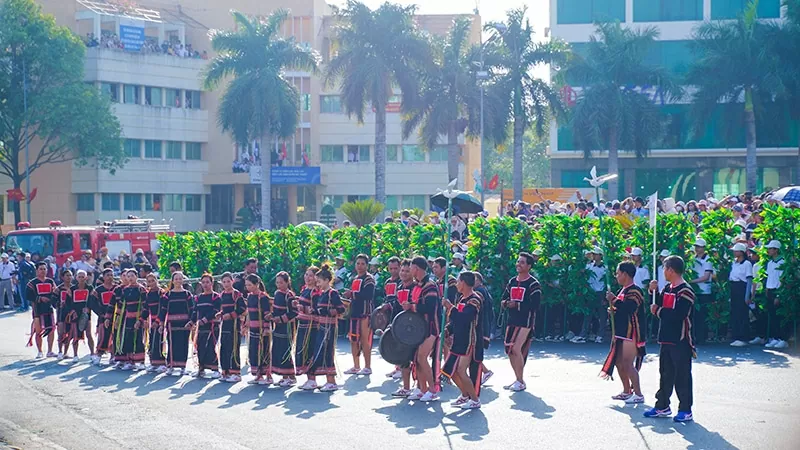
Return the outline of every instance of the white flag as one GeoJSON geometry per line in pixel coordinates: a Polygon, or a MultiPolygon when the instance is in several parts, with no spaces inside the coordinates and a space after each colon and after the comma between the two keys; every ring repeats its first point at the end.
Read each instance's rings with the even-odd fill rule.
{"type": "Polygon", "coordinates": [[[656,221],[658,206],[657,208],[658,202],[658,195],[657,191],[652,195],[650,196],[648,204],[649,212],[649,219],[651,228],[654,228],[656,225],[656,221]]]}

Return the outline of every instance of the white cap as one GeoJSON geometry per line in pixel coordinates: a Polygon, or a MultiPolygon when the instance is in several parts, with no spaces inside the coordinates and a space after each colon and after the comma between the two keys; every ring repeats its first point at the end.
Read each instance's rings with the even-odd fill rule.
{"type": "Polygon", "coordinates": [[[766,246],[767,249],[773,248],[775,249],[779,249],[781,248],[781,244],[780,242],[776,240],[771,240],[766,246]]]}
{"type": "Polygon", "coordinates": [[[462,261],[463,263],[464,259],[464,255],[462,253],[458,252],[454,253],[452,258],[455,260],[456,259],[458,259],[462,261]]]}
{"type": "Polygon", "coordinates": [[[633,256],[642,256],[643,254],[643,250],[640,248],[636,247],[632,248],[632,249],[630,254],[633,256]]]}
{"type": "Polygon", "coordinates": [[[592,250],[584,250],[584,252],[583,252],[585,256],[593,253],[592,250]]]}
{"type": "Polygon", "coordinates": [[[532,255],[537,256],[541,256],[542,252],[542,250],[537,248],[532,253],[532,255]]]}
{"type": "Polygon", "coordinates": [[[560,255],[556,254],[550,257],[551,262],[552,261],[561,261],[562,259],[562,257],[560,255]]]}
{"type": "Polygon", "coordinates": [[[700,247],[704,247],[706,246],[706,242],[705,240],[701,238],[697,238],[694,244],[694,246],[700,247]]]}
{"type": "Polygon", "coordinates": [[[601,255],[603,255],[603,250],[598,246],[594,246],[591,252],[591,253],[601,255]]]}
{"type": "Polygon", "coordinates": [[[737,243],[730,249],[733,251],[747,252],[747,247],[745,244],[741,243],[737,243]]]}
{"type": "Polygon", "coordinates": [[[10,256],[6,253],[2,253],[1,255],[0,253],[0,258],[7,258],[10,256]]]}
{"type": "Polygon", "coordinates": [[[368,264],[371,265],[380,265],[380,259],[377,257],[373,257],[369,262],[368,264]]]}
{"type": "Polygon", "coordinates": [[[669,250],[668,250],[665,249],[661,251],[660,254],[661,257],[667,257],[671,254],[669,250]]]}

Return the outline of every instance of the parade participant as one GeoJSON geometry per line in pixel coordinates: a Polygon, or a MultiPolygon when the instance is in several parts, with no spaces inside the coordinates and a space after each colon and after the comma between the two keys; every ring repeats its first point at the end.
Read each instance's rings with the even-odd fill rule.
{"type": "Polygon", "coordinates": [[[113,357],[114,327],[112,325],[116,317],[116,313],[113,308],[109,311],[114,294],[115,287],[113,269],[109,268],[105,268],[101,274],[101,284],[95,288],[90,304],[90,308],[98,316],[97,335],[97,346],[96,353],[92,360],[94,364],[99,365],[104,354],[109,353],[110,357],[110,363],[114,364],[113,357]],[[106,324],[105,317],[108,312],[112,314],[113,319],[110,323],[106,324]]]}
{"type": "MultiPolygon", "coordinates": [[[[692,408],[693,400],[691,366],[694,350],[692,335],[692,329],[695,295],[693,290],[683,279],[685,264],[680,256],[670,256],[664,260],[665,274],[669,283],[659,294],[656,303],[650,306],[651,313],[660,318],[658,340],[661,346],[659,360],[660,383],[655,406],[644,413],[644,417],[667,417],[671,416],[670,399],[674,388],[680,402],[677,415],[672,419],[677,422],[693,421],[692,408]]],[[[657,288],[657,281],[650,281],[649,289],[652,294],[657,288]]]]}
{"type": "Polygon", "coordinates": [[[730,324],[733,341],[730,345],[734,347],[741,347],[746,346],[749,339],[750,330],[749,311],[749,305],[752,304],[750,284],[752,283],[753,275],[753,271],[751,261],[747,260],[745,255],[747,248],[745,244],[741,243],[737,243],[732,248],[734,256],[729,277],[730,295],[730,324]]]}
{"type": "Polygon", "coordinates": [[[483,358],[483,332],[481,328],[481,309],[483,301],[479,294],[474,292],[475,276],[473,272],[462,272],[459,276],[457,283],[457,288],[459,295],[456,306],[448,300],[442,299],[443,305],[449,316],[449,325],[453,341],[450,354],[442,370],[443,374],[452,379],[462,393],[452,404],[463,409],[475,409],[481,406],[479,399],[481,376],[480,369],[483,358]]]}
{"type": "Polygon", "coordinates": [[[598,331],[594,341],[601,344],[605,333],[607,321],[607,312],[605,307],[606,295],[606,281],[607,269],[603,261],[603,253],[602,249],[598,247],[594,247],[591,252],[592,262],[586,265],[586,269],[589,274],[589,278],[588,282],[591,290],[591,294],[589,300],[589,314],[584,315],[581,333],[569,342],[576,343],[585,343],[587,336],[590,332],[592,321],[598,319],[598,331]]]}
{"type": "Polygon", "coordinates": [[[184,376],[186,364],[189,354],[189,323],[193,295],[185,287],[183,272],[177,271],[172,274],[166,295],[162,298],[159,315],[159,333],[166,333],[168,346],[167,363],[167,368],[165,372],[168,376],[173,375],[177,371],[179,376],[184,376]]]}
{"type": "MultiPolygon", "coordinates": [[[[409,301],[412,297],[412,292],[415,285],[411,269],[412,265],[410,259],[404,259],[400,264],[398,276],[400,280],[395,297],[386,297],[391,299],[392,320],[399,313],[404,310],[403,305],[409,301]]],[[[392,374],[392,378],[401,378],[403,385],[391,395],[397,398],[405,398],[412,394],[411,387],[411,362],[402,366],[395,367],[399,375],[392,374]]],[[[421,396],[421,391],[415,394],[421,396]]]]}
{"type": "Polygon", "coordinates": [[[150,322],[148,329],[148,353],[150,365],[147,368],[147,372],[163,372],[167,370],[163,347],[164,343],[163,334],[158,330],[162,328],[159,319],[161,300],[165,293],[160,287],[156,276],[152,272],[146,275],[146,292],[145,296],[150,322]]]}
{"type": "Polygon", "coordinates": [[[216,346],[219,330],[215,319],[221,308],[220,295],[213,291],[213,275],[204,272],[200,280],[202,291],[197,297],[191,312],[189,325],[195,332],[195,340],[198,362],[198,370],[191,375],[196,378],[204,378],[206,370],[212,370],[208,378],[215,379],[219,378],[218,368],[219,364],[216,346]]]}
{"type": "Polygon", "coordinates": [[[28,302],[32,306],[33,314],[33,337],[38,351],[37,355],[37,359],[42,358],[42,339],[47,336],[47,343],[48,347],[47,358],[57,356],[53,351],[55,321],[53,313],[53,307],[57,301],[56,294],[56,283],[51,279],[46,277],[47,269],[46,263],[42,262],[38,262],[35,266],[35,277],[26,284],[25,295],[28,302]]]}
{"type": "Polygon", "coordinates": [[[116,367],[126,370],[138,369],[143,368],[145,357],[144,341],[145,325],[149,317],[149,310],[146,304],[146,293],[143,287],[138,284],[138,276],[134,268],[124,270],[122,277],[122,285],[116,288],[105,316],[105,321],[109,326],[113,325],[115,329],[115,334],[114,350],[116,367]],[[114,310],[119,311],[118,321],[114,322],[114,310]]]}
{"type": "Polygon", "coordinates": [[[240,351],[241,332],[239,324],[240,319],[247,309],[242,293],[234,288],[234,280],[231,272],[225,272],[220,279],[223,289],[220,295],[221,301],[220,312],[216,314],[221,323],[219,356],[222,373],[222,381],[233,383],[241,382],[240,351]]]}
{"type": "Polygon", "coordinates": [[[258,268],[258,260],[255,258],[250,258],[245,261],[244,270],[242,274],[237,275],[234,281],[233,288],[243,294],[246,294],[245,280],[248,275],[253,274],[257,274],[258,268]]]}
{"type": "MultiPolygon", "coordinates": [[[[476,280],[475,284],[474,291],[480,295],[482,299],[481,310],[481,321],[480,328],[483,332],[482,343],[484,350],[488,349],[492,338],[493,338],[492,332],[496,323],[496,318],[494,310],[494,302],[490,293],[484,284],[484,279],[481,273],[477,272],[473,272],[476,280]]],[[[493,372],[486,367],[484,362],[481,362],[481,379],[480,384],[483,385],[493,376],[493,372]]]]}
{"type": "Polygon", "coordinates": [[[281,380],[277,384],[282,387],[289,387],[296,384],[295,374],[296,370],[293,352],[296,336],[295,323],[296,311],[293,306],[295,295],[290,289],[291,281],[289,274],[283,270],[276,275],[276,285],[277,289],[274,295],[272,307],[272,318],[274,330],[272,334],[272,372],[282,376],[281,380]]]}
{"type": "Polygon", "coordinates": [[[607,379],[612,379],[614,367],[618,370],[623,388],[622,392],[611,398],[617,400],[624,400],[627,404],[644,403],[644,398],[641,391],[639,379],[639,372],[643,360],[645,340],[639,326],[637,310],[642,306],[644,301],[643,292],[632,282],[635,275],[635,266],[629,262],[622,262],[617,266],[616,277],[617,283],[624,288],[616,295],[609,291],[605,294],[609,306],[609,312],[613,311],[613,317],[615,333],[612,337],[611,348],[601,370],[600,376],[607,379]]]}
{"type": "Polygon", "coordinates": [[[527,386],[523,380],[523,371],[532,340],[535,318],[541,299],[541,288],[537,279],[530,275],[531,266],[534,262],[533,256],[526,252],[521,252],[516,263],[517,275],[509,281],[501,299],[501,306],[508,310],[508,322],[504,344],[512,367],[515,374],[516,380],[505,388],[515,392],[525,390],[527,386]]]}
{"type": "Polygon", "coordinates": [[[341,300],[337,291],[330,288],[334,277],[326,263],[316,273],[316,284],[318,291],[313,299],[311,314],[318,325],[314,344],[310,350],[311,359],[307,362],[309,381],[300,388],[306,390],[313,390],[316,385],[316,375],[326,375],[326,384],[321,387],[319,391],[330,392],[340,389],[335,382],[336,368],[335,363],[336,341],[338,333],[338,318],[345,313],[345,307],[341,300]]]}
{"type": "Polygon", "coordinates": [[[72,362],[78,362],[77,349],[80,341],[86,339],[90,350],[90,355],[94,355],[94,341],[91,331],[91,311],[90,306],[91,300],[91,295],[94,289],[90,279],[86,271],[82,270],[78,270],[76,275],[72,293],[72,313],[74,320],[71,328],[70,337],[72,341],[74,357],[72,362]],[[81,331],[80,326],[82,318],[85,322],[85,326],[81,331]]]}
{"type": "MultiPolygon", "coordinates": [[[[392,255],[387,262],[387,270],[389,273],[389,278],[384,282],[383,289],[384,303],[381,308],[390,312],[390,321],[402,310],[397,301],[397,292],[401,282],[399,275],[401,260],[397,257],[392,255]]],[[[394,370],[387,374],[387,378],[391,378],[400,379],[402,374],[400,366],[395,366],[394,370]]]]}
{"type": "Polygon", "coordinates": [[[697,315],[695,323],[697,344],[704,344],[708,336],[708,327],[706,320],[708,306],[713,300],[711,288],[712,288],[712,278],[714,270],[711,264],[710,258],[705,249],[706,245],[706,241],[701,238],[697,238],[694,244],[695,257],[694,268],[697,278],[690,281],[689,283],[697,286],[697,300],[699,308],[695,311],[697,315]]]}
{"type": "Polygon", "coordinates": [[[76,317],[73,321],[72,314],[72,273],[70,269],[62,269],[58,274],[62,283],[57,287],[56,296],[58,300],[56,310],[58,338],[58,350],[57,361],[63,360],[68,352],[69,345],[71,340],[72,324],[78,322],[76,317]]]}
{"type": "Polygon", "coordinates": [[[304,285],[299,296],[293,301],[293,306],[298,314],[296,321],[297,329],[297,334],[295,342],[295,353],[294,357],[296,368],[296,375],[307,374],[307,380],[304,386],[311,389],[317,389],[316,382],[312,379],[313,375],[308,373],[308,368],[307,363],[311,358],[311,352],[316,340],[316,331],[318,324],[313,320],[312,311],[312,298],[317,295],[316,280],[316,273],[320,270],[315,266],[311,266],[304,272],[304,285]]]}
{"type": "Polygon", "coordinates": [[[784,263],[784,259],[780,256],[781,242],[772,239],[766,246],[769,258],[766,267],[767,279],[765,285],[768,316],[768,330],[767,335],[768,341],[765,346],[766,348],[784,349],[788,347],[788,343],[785,339],[787,335],[785,328],[781,324],[781,318],[776,314],[781,301],[776,294],[781,285],[780,279],[783,273],[782,267],[784,263]]]}
{"type": "Polygon", "coordinates": [[[271,335],[272,331],[271,314],[271,301],[265,291],[265,287],[260,277],[255,274],[248,274],[245,279],[245,287],[248,293],[247,302],[248,319],[247,323],[249,331],[248,353],[251,375],[255,376],[247,384],[273,385],[271,374],[271,335]]]}
{"type": "Polygon", "coordinates": [[[343,373],[348,374],[371,375],[371,353],[373,333],[370,326],[370,316],[374,307],[375,283],[371,275],[367,273],[368,257],[362,253],[355,257],[355,265],[356,277],[352,280],[351,288],[344,293],[344,297],[349,300],[351,317],[349,323],[349,330],[348,334],[351,344],[351,353],[353,358],[354,366],[343,373]],[[364,368],[360,369],[360,356],[363,352],[364,358],[364,368]]]}
{"type": "MultiPolygon", "coordinates": [[[[432,266],[432,270],[435,282],[437,286],[440,298],[444,298],[445,294],[444,290],[445,284],[445,277],[447,277],[447,298],[451,303],[455,302],[458,293],[456,287],[456,281],[455,277],[447,273],[447,264],[445,258],[439,257],[434,260],[432,266]]],[[[442,349],[443,360],[446,360],[449,354],[450,345],[452,339],[446,336],[444,345],[442,349]]]]}
{"type": "MultiPolygon", "coordinates": [[[[411,263],[411,273],[416,283],[412,291],[410,301],[403,303],[403,310],[421,313],[428,324],[429,333],[421,345],[417,348],[414,363],[418,386],[407,398],[411,400],[419,400],[425,402],[438,401],[440,361],[439,342],[439,335],[441,328],[441,298],[436,284],[427,274],[427,261],[422,257],[415,257],[411,263]]],[[[447,266],[438,259],[433,268],[440,270],[447,266]]]]}

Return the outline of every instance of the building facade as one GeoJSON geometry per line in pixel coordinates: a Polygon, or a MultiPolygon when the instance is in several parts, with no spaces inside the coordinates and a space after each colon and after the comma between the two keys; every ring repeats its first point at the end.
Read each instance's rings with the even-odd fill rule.
{"type": "MultiPolygon", "coordinates": [[[[335,54],[332,8],[322,0],[195,0],[187,3],[176,0],[153,0],[137,2],[143,12],[116,13],[102,0],[38,0],[45,13],[55,15],[56,22],[92,42],[86,53],[85,79],[111,98],[113,112],[120,120],[128,163],[113,174],[91,166],[81,167],[65,164],[42,167],[30,178],[39,193],[30,206],[33,225],[43,225],[54,218],[70,224],[91,224],[132,214],[172,223],[177,231],[234,228],[238,213],[247,207],[256,212],[261,201],[259,157],[271,157],[273,225],[319,220],[324,205],[330,204],[336,211],[343,202],[374,196],[374,115],[368,110],[363,125],[343,113],[337,88],[323,85],[322,75],[298,71],[285,74],[301,93],[301,116],[294,138],[278,141],[256,141],[243,148],[234,144],[217,126],[216,111],[223,88],[206,92],[202,84],[203,72],[213,54],[210,47],[209,31],[234,28],[231,9],[262,17],[281,7],[292,12],[280,33],[320,53],[323,67],[335,54]]],[[[423,151],[415,136],[402,140],[399,89],[387,110],[386,211],[408,208],[429,209],[429,196],[448,183],[446,148],[423,151]]],[[[461,183],[471,190],[475,184],[470,174],[480,166],[480,143],[462,140],[461,183]]],[[[417,16],[420,27],[432,34],[446,34],[456,15],[417,16]]],[[[480,16],[473,16],[471,40],[479,43],[481,26],[480,16]]],[[[13,214],[4,212],[3,224],[13,224],[13,214]]]]}
{"type": "MultiPolygon", "coordinates": [[[[730,193],[745,192],[745,139],[743,128],[737,124],[736,105],[722,105],[702,134],[692,133],[689,99],[673,103],[666,103],[653,91],[653,99],[668,119],[666,137],[654,147],[646,158],[638,160],[630,153],[620,151],[620,199],[631,195],[646,196],[658,190],[661,195],[683,200],[699,198],[706,192],[713,192],[718,198],[730,193]]],[[[595,29],[593,21],[617,20],[628,27],[657,27],[661,34],[648,57],[649,61],[666,69],[679,79],[685,74],[693,58],[689,45],[693,30],[704,21],[735,19],[744,9],[749,0],[550,0],[551,36],[569,42],[577,54],[583,51],[595,29]]],[[[758,190],[770,189],[791,183],[798,150],[798,125],[787,119],[784,123],[758,125],[758,190]]],[[[550,147],[553,186],[562,187],[586,187],[583,178],[592,166],[607,167],[606,154],[595,154],[592,159],[586,159],[573,140],[570,130],[562,124],[551,127],[550,147]]],[[[761,19],[781,20],[783,13],[780,0],[759,0],[758,15],[761,19]]]]}

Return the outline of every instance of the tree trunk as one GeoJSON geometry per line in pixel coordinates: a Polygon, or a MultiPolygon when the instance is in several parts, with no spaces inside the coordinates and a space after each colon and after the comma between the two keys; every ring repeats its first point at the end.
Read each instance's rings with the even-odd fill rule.
{"type": "MultiPolygon", "coordinates": [[[[460,148],[458,142],[458,135],[455,128],[455,124],[453,122],[448,129],[448,178],[447,183],[451,182],[453,179],[458,178],[459,172],[459,165],[461,156],[460,153],[460,148]]],[[[459,180],[458,186],[464,186],[465,180],[459,180]]]]}
{"type": "Polygon", "coordinates": [[[748,88],[745,92],[745,106],[746,148],[746,190],[756,194],[757,180],[756,132],[754,108],[752,98],[752,90],[748,88]]]}
{"type": "Polygon", "coordinates": [[[271,229],[272,222],[271,213],[271,168],[272,152],[274,149],[274,143],[270,142],[266,146],[262,144],[261,149],[261,170],[262,174],[261,187],[261,228],[267,230],[271,229]]]}
{"type": "MultiPolygon", "coordinates": [[[[611,128],[609,137],[608,160],[608,174],[619,174],[618,136],[616,128],[611,128]]],[[[615,200],[625,196],[620,196],[619,193],[618,178],[609,181],[608,185],[607,200],[615,200]]],[[[598,204],[600,199],[595,199],[595,203],[598,204]]]]}
{"type": "Polygon", "coordinates": [[[522,200],[523,196],[523,140],[524,128],[523,117],[519,114],[515,114],[514,125],[514,131],[513,144],[514,148],[513,153],[513,169],[512,180],[514,196],[514,200],[522,200]]]}
{"type": "Polygon", "coordinates": [[[386,105],[383,103],[377,105],[375,116],[375,200],[379,203],[385,205],[386,194],[385,189],[386,153],[386,105]]]}

